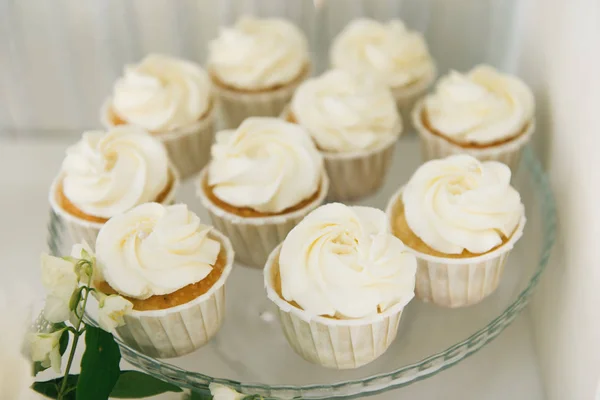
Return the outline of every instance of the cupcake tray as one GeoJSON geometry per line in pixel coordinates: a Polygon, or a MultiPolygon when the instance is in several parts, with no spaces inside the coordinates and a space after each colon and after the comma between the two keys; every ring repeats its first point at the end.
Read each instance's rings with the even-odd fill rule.
{"type": "MultiPolygon", "coordinates": [[[[499,288],[490,296],[477,305],[458,309],[445,309],[413,299],[406,308],[401,319],[397,337],[386,353],[372,363],[354,370],[332,370],[309,363],[294,352],[285,339],[273,305],[268,299],[263,284],[262,270],[236,264],[227,283],[226,313],[223,327],[209,343],[195,352],[182,357],[167,359],[151,358],[125,345],[117,338],[124,359],[150,374],[179,386],[207,393],[209,383],[220,383],[246,394],[258,394],[267,398],[290,399],[302,398],[311,399],[352,398],[383,392],[422,380],[458,363],[483,347],[502,332],[527,305],[546,266],[554,240],[556,223],[554,201],[547,178],[531,148],[527,146],[518,172],[512,182],[522,195],[528,220],[524,234],[509,257],[499,288]]],[[[384,210],[388,200],[397,189],[405,183],[421,162],[418,138],[414,135],[407,135],[398,140],[390,173],[380,191],[372,197],[351,204],[369,205],[384,210]]],[[[71,245],[66,228],[58,217],[51,213],[48,240],[50,251],[56,255],[69,254],[71,245]]],[[[206,210],[196,196],[194,178],[182,183],[177,201],[186,203],[205,223],[210,221],[206,210]]]]}

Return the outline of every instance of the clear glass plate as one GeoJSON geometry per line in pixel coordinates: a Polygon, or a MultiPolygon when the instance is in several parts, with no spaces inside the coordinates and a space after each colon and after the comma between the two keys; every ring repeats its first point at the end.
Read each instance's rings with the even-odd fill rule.
{"type": "MultiPolygon", "coordinates": [[[[398,337],[386,353],[374,362],[358,369],[341,371],[327,369],[309,363],[293,352],[282,333],[272,305],[267,298],[263,288],[262,271],[237,265],[227,283],[227,315],[222,329],[209,344],[187,356],[165,360],[152,359],[121,343],[122,356],[132,364],[153,375],[182,387],[203,391],[214,381],[248,394],[258,394],[270,398],[305,398],[310,399],[349,398],[386,391],[424,379],[456,364],[483,347],[509,325],[527,304],[547,263],[555,236],[555,205],[546,176],[531,149],[527,147],[519,172],[513,180],[523,197],[528,219],[524,235],[509,258],[501,284],[495,293],[478,305],[462,309],[444,309],[415,300],[409,304],[401,321],[398,337]]],[[[384,209],[388,199],[396,189],[405,182],[421,162],[417,137],[408,135],[399,141],[390,174],[383,188],[375,195],[359,203],[384,209]]],[[[56,254],[66,254],[71,245],[65,237],[60,221],[53,215],[49,227],[49,247],[56,254]]],[[[208,217],[195,196],[194,182],[185,182],[178,200],[186,203],[207,222],[208,217]]]]}

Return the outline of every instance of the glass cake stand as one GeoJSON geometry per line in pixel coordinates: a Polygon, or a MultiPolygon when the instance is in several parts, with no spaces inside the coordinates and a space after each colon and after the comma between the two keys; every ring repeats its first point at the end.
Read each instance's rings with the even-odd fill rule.
{"type": "MultiPolygon", "coordinates": [[[[125,345],[118,339],[124,359],[148,373],[178,386],[204,392],[211,382],[223,384],[243,393],[283,399],[302,398],[311,399],[352,398],[388,391],[429,377],[460,362],[483,347],[502,332],[526,306],[546,266],[554,240],[556,224],[554,199],[540,163],[531,150],[526,148],[519,172],[512,180],[522,195],[528,219],[524,234],[509,258],[501,284],[494,294],[477,305],[461,309],[444,309],[414,299],[407,307],[400,323],[398,337],[385,354],[370,364],[354,370],[331,370],[309,363],[296,354],[288,344],[280,328],[273,305],[268,300],[263,287],[262,271],[237,264],[227,283],[227,313],[223,327],[211,342],[194,353],[182,357],[162,360],[149,357],[125,345]]],[[[384,186],[377,194],[358,203],[385,209],[387,201],[394,191],[407,180],[420,163],[418,139],[410,135],[400,139],[390,173],[384,186]]],[[[49,248],[56,255],[67,254],[71,246],[59,219],[52,214],[49,226],[49,248]]],[[[178,200],[185,203],[205,221],[210,221],[195,195],[194,181],[183,183],[178,200]]]]}

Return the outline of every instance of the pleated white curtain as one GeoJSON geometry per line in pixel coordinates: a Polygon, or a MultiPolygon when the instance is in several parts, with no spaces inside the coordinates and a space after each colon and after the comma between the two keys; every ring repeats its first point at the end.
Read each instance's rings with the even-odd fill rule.
{"type": "Polygon", "coordinates": [[[321,0],[315,3],[309,0],[9,0],[0,0],[0,135],[78,135],[81,130],[98,126],[98,109],[125,63],[134,62],[150,52],[167,53],[203,63],[206,57],[207,41],[216,36],[220,25],[233,23],[239,15],[281,16],[291,19],[307,33],[315,59],[317,73],[327,67],[327,50],[332,38],[352,19],[365,16],[383,20],[401,17],[410,28],[424,32],[442,73],[451,68],[464,70],[479,62],[487,62],[510,71],[514,68],[519,26],[519,0],[321,0]]]}

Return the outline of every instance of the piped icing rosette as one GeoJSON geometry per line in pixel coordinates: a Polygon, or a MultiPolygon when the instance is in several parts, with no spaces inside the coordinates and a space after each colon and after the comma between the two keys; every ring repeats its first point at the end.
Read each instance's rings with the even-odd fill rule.
{"type": "Polygon", "coordinates": [[[331,70],[318,77],[307,80],[298,88],[292,100],[291,109],[295,120],[309,132],[321,150],[329,152],[345,152],[364,151],[376,148],[398,136],[402,128],[402,123],[392,95],[388,88],[367,76],[359,76],[343,70],[331,70]]]}
{"type": "Polygon", "coordinates": [[[455,142],[469,144],[487,145],[507,140],[519,135],[532,120],[534,113],[534,98],[530,89],[521,81],[515,77],[501,73],[489,66],[482,65],[476,67],[467,74],[463,74],[453,71],[438,82],[434,93],[426,97],[424,107],[426,122],[433,130],[455,142]]]}
{"type": "Polygon", "coordinates": [[[106,131],[89,131],[84,133],[81,140],[67,150],[67,155],[62,166],[64,196],[83,212],[89,215],[108,219],[113,216],[124,212],[142,203],[156,201],[158,197],[165,189],[169,183],[169,160],[166,150],[160,142],[142,129],[127,125],[122,125],[106,131]]]}
{"type": "Polygon", "coordinates": [[[416,260],[406,249],[402,242],[391,233],[385,213],[377,209],[366,207],[351,207],[338,203],[331,203],[313,211],[289,233],[281,248],[279,263],[282,297],[288,301],[296,303],[309,314],[347,319],[363,318],[376,315],[395,305],[408,303],[414,295],[416,260]]]}
{"type": "Polygon", "coordinates": [[[183,204],[164,206],[157,203],[149,203],[138,206],[126,213],[111,218],[101,229],[96,242],[96,257],[104,279],[119,294],[138,299],[146,299],[152,296],[170,294],[188,285],[201,281],[211,272],[221,249],[221,243],[209,236],[212,228],[201,223],[200,219],[183,204]]]}
{"type": "Polygon", "coordinates": [[[126,65],[123,76],[114,85],[112,98],[110,104],[113,113],[125,122],[142,127],[152,132],[164,132],[187,126],[198,121],[207,114],[211,106],[211,84],[207,73],[199,66],[191,62],[162,55],[153,54],[147,56],[139,64],[126,65]]]}
{"type": "Polygon", "coordinates": [[[484,253],[500,245],[512,235],[524,217],[524,208],[519,193],[510,185],[511,171],[505,164],[493,161],[481,162],[469,155],[455,155],[443,159],[430,161],[420,166],[403,190],[402,197],[407,223],[413,233],[432,249],[447,254],[459,254],[466,250],[475,254],[484,253]]]}
{"type": "Polygon", "coordinates": [[[392,88],[401,88],[412,84],[433,74],[435,68],[422,34],[407,29],[401,21],[395,20],[384,23],[368,19],[357,19],[349,24],[335,39],[331,51],[331,63],[334,68],[346,69],[354,73],[371,75],[392,88]]]}
{"type": "Polygon", "coordinates": [[[263,118],[256,117],[246,119],[237,130],[227,130],[218,133],[212,149],[212,159],[208,172],[208,183],[216,197],[228,204],[238,207],[247,207],[259,212],[270,213],[278,213],[296,205],[315,194],[319,189],[323,172],[323,160],[308,134],[300,126],[275,118],[263,118]]]}
{"type": "Polygon", "coordinates": [[[273,18],[267,19],[258,19],[250,17],[242,17],[234,26],[223,28],[217,38],[210,42],[209,46],[208,67],[212,75],[225,85],[244,90],[257,90],[273,88],[290,83],[296,79],[308,68],[309,60],[308,46],[305,37],[299,29],[289,22],[282,19],[273,18]]]}

